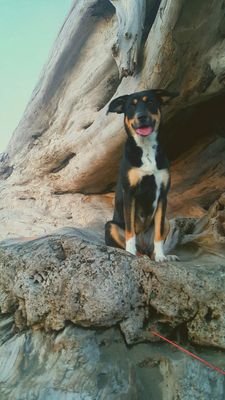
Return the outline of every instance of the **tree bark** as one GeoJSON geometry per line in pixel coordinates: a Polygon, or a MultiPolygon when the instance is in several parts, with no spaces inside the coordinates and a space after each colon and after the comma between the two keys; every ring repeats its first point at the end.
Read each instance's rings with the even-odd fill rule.
{"type": "Polygon", "coordinates": [[[121,117],[106,116],[107,104],[112,96],[150,87],[165,87],[180,91],[181,95],[164,114],[165,122],[180,109],[194,103],[204,101],[212,95],[221,93],[224,88],[224,45],[222,26],[223,16],[220,12],[223,2],[200,1],[197,8],[193,2],[172,1],[164,0],[160,3],[149,1],[137,1],[128,9],[128,1],[105,2],[100,4],[96,1],[89,0],[84,3],[80,0],[75,2],[59,34],[50,57],[23,117],[10,142],[8,149],[8,163],[3,169],[11,173],[10,179],[15,183],[30,183],[44,180],[51,188],[52,192],[62,193],[67,192],[103,192],[115,182],[124,137],[121,117]],[[111,48],[119,48],[114,54],[117,64],[113,60],[111,48]],[[158,12],[152,11],[153,4],[157,8],[158,12]],[[133,77],[122,77],[134,73],[133,77]]]}
{"type": "MultiPolygon", "coordinates": [[[[77,0],[73,5],[59,33],[48,61],[43,70],[38,84],[22,118],[10,141],[7,152],[0,160],[0,175],[3,189],[0,198],[5,207],[2,220],[7,226],[7,232],[16,232],[15,220],[23,217],[16,211],[21,209],[21,201],[27,202],[23,212],[24,219],[28,221],[35,208],[35,219],[40,212],[44,233],[51,226],[62,227],[65,221],[71,225],[84,225],[85,209],[88,216],[87,223],[91,223],[89,200],[78,193],[86,194],[107,192],[113,189],[117,178],[118,166],[125,137],[122,117],[118,115],[106,115],[108,104],[113,97],[142,89],[159,87],[180,92],[180,96],[163,110],[163,122],[161,132],[167,153],[172,161],[172,189],[169,200],[170,216],[177,212],[186,215],[203,215],[210,206],[225,190],[223,179],[224,167],[220,152],[223,146],[225,128],[224,103],[225,66],[224,51],[224,1],[195,1],[160,0],[135,1],[130,8],[127,1],[77,0]],[[112,52],[116,44],[119,51],[114,59],[112,52]],[[201,165],[207,164],[208,172],[197,164],[201,158],[201,165]],[[10,221],[6,215],[13,215],[11,224],[15,229],[10,230],[10,221]],[[187,170],[184,160],[192,165],[187,170]],[[78,210],[83,200],[81,217],[78,210]],[[198,161],[198,149],[203,149],[198,161]],[[217,169],[218,159],[221,164],[217,169]],[[197,175],[196,170],[203,172],[197,175]]],[[[112,200],[109,195],[103,201],[107,208],[103,218],[110,214],[112,200]]],[[[102,209],[98,198],[92,198],[90,205],[96,204],[98,217],[102,209]]],[[[25,228],[20,232],[24,235],[25,228]]]]}
{"type": "Polygon", "coordinates": [[[113,45],[112,49],[113,55],[116,61],[118,67],[120,79],[125,76],[126,77],[129,75],[133,75],[136,70],[140,48],[143,30],[144,29],[145,9],[146,7],[145,0],[130,0],[132,1],[124,0],[119,1],[117,0],[110,0],[115,7],[118,20],[117,40],[113,45]]]}
{"type": "Polygon", "coordinates": [[[224,74],[225,62],[223,58],[225,42],[223,36],[223,1],[200,1],[197,7],[193,1],[189,2],[164,0],[159,3],[152,1],[135,1],[131,8],[126,1],[99,2],[92,0],[84,2],[80,0],[75,2],[59,34],[50,57],[23,117],[8,146],[8,163],[3,169],[11,173],[10,179],[14,184],[46,182],[53,192],[61,193],[72,192],[92,193],[105,191],[115,182],[122,143],[124,139],[122,119],[118,116],[106,116],[107,105],[113,96],[145,88],[160,87],[180,91],[180,96],[164,112],[164,122],[168,121],[182,109],[206,100],[213,95],[218,95],[224,91],[224,74]],[[116,64],[112,56],[112,50],[115,46],[118,50],[113,52],[116,64]]]}
{"type": "Polygon", "coordinates": [[[184,2],[183,0],[178,1],[168,0],[163,0],[160,4],[157,18],[151,29],[145,44],[144,61],[144,65],[142,73],[142,80],[143,84],[146,88],[153,87],[168,87],[173,80],[179,65],[176,59],[176,44],[173,38],[174,29],[180,15],[184,2]]]}

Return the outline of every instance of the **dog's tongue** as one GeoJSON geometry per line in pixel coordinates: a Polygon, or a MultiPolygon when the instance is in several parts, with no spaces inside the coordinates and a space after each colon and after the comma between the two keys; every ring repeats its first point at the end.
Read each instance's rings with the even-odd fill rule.
{"type": "Polygon", "coordinates": [[[153,128],[149,126],[147,127],[145,127],[137,128],[136,131],[139,135],[143,136],[147,136],[149,135],[153,132],[153,128]]]}

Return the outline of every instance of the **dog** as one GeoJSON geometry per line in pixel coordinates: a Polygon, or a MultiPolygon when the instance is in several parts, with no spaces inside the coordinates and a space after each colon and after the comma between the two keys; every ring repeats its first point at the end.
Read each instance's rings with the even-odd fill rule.
{"type": "Polygon", "coordinates": [[[127,135],[120,167],[116,189],[113,219],[105,224],[105,243],[110,246],[124,249],[133,255],[146,254],[153,256],[156,262],[173,261],[179,258],[174,255],[165,255],[164,242],[169,230],[169,224],[166,218],[167,196],[170,185],[169,163],[160,144],[158,135],[161,117],[161,107],[179,94],[171,93],[165,90],[157,89],[155,90],[147,90],[115,98],[109,105],[108,112],[113,113],[124,113],[124,125],[127,135]],[[149,232],[149,243],[143,245],[145,236],[149,232]],[[143,238],[138,241],[139,236],[143,238]]]}

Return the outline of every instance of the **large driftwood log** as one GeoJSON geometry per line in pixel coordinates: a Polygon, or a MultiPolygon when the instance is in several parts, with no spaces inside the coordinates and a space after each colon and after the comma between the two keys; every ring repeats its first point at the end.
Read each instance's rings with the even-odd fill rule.
{"type": "MultiPolygon", "coordinates": [[[[123,94],[145,87],[165,87],[180,91],[180,97],[175,100],[164,116],[165,123],[173,115],[179,116],[178,110],[196,103],[206,102],[210,97],[224,92],[224,60],[223,1],[199,1],[197,7],[194,2],[168,1],[157,2],[147,1],[143,34],[141,35],[144,5],[141,1],[134,2],[135,6],[127,9],[127,1],[113,2],[115,9],[109,1],[100,2],[89,0],[84,3],[80,0],[75,2],[59,34],[50,57],[23,117],[10,142],[8,149],[8,159],[1,169],[8,172],[1,175],[3,178],[10,175],[9,179],[12,184],[29,183],[42,186],[44,181],[50,188],[52,192],[62,193],[71,192],[82,192],[89,193],[105,191],[115,182],[123,137],[122,117],[106,116],[107,104],[113,95],[123,94]],[[137,26],[131,25],[135,31],[139,28],[137,43],[124,39],[124,32],[130,33],[131,18],[137,7],[139,17],[134,19],[137,26]],[[119,79],[123,68],[131,73],[134,69],[138,43],[142,35],[142,40],[136,67],[135,76],[119,79]],[[119,72],[110,50],[119,39],[120,45],[120,53],[118,58],[119,72]],[[118,25],[116,16],[123,14],[118,25]]],[[[188,134],[194,138],[197,134],[195,129],[188,134]]]]}
{"type": "MultiPolygon", "coordinates": [[[[100,8],[97,1],[87,1],[84,6],[83,1],[77,1],[74,5],[59,34],[49,60],[43,71],[40,81],[33,94],[30,104],[27,108],[23,119],[20,123],[9,145],[9,156],[13,157],[14,171],[11,178],[16,182],[29,182],[46,177],[53,191],[70,192],[85,191],[76,180],[83,181],[87,178],[91,184],[87,191],[96,191],[95,182],[96,167],[102,156],[103,160],[98,173],[102,188],[107,187],[110,179],[105,178],[116,174],[117,164],[106,167],[106,159],[110,154],[103,156],[104,150],[103,140],[104,128],[107,124],[104,106],[108,101],[118,84],[118,71],[111,54],[116,20],[111,16],[113,6],[100,8]],[[92,179],[90,175],[91,169],[93,174],[92,179]]],[[[111,121],[111,129],[108,125],[107,135],[111,138],[108,143],[108,148],[114,150],[119,147],[120,137],[117,131],[119,124],[111,121]]],[[[119,159],[119,154],[117,150],[115,158],[119,159]]]]}

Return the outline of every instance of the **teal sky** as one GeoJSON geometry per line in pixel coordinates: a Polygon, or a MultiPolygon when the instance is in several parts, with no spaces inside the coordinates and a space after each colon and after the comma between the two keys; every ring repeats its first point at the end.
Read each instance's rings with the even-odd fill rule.
{"type": "Polygon", "coordinates": [[[0,0],[0,153],[4,151],[14,130],[22,116],[24,110],[31,95],[32,91],[38,80],[42,68],[48,58],[48,56],[58,32],[72,3],[72,0],[0,0]]]}

